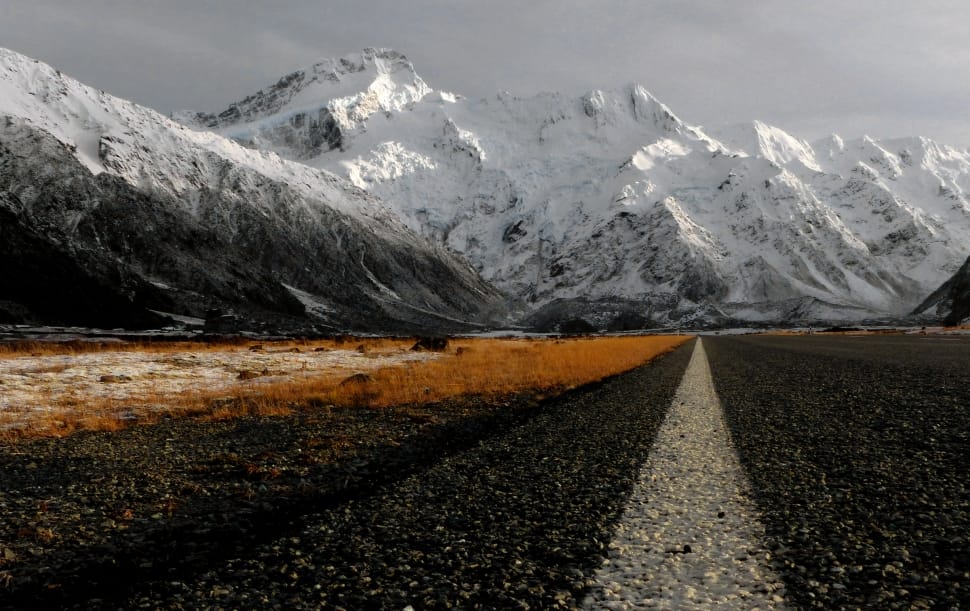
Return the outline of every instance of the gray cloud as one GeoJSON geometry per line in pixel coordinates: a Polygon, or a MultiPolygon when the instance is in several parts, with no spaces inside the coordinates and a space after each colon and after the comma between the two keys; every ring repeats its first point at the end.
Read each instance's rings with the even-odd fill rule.
{"type": "Polygon", "coordinates": [[[927,135],[958,146],[970,146],[970,47],[964,30],[970,21],[970,3],[959,1],[841,0],[790,1],[614,0],[536,0],[526,3],[509,0],[355,0],[260,2],[249,0],[85,0],[6,0],[0,8],[0,44],[52,64],[87,83],[165,112],[181,108],[216,110],[309,63],[371,46],[390,46],[405,52],[431,86],[482,97],[504,89],[523,95],[552,90],[576,93],[639,81],[690,123],[712,125],[760,119],[812,139],[833,131],[852,138],[866,132],[876,136],[927,135]]]}

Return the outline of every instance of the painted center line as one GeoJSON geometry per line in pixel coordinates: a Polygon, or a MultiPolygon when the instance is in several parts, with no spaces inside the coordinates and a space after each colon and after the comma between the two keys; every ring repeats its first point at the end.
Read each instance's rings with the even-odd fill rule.
{"type": "Polygon", "coordinates": [[[596,583],[582,605],[588,609],[630,609],[651,608],[682,609],[736,608],[743,609],[784,609],[784,585],[770,567],[770,553],[764,546],[764,527],[746,491],[750,489],[728,434],[702,342],[700,337],[646,465],[642,468],[605,561],[595,574],[596,583]]]}

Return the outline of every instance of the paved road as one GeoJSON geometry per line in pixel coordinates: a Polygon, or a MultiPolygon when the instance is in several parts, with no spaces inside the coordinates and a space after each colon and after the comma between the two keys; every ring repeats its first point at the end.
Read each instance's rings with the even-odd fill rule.
{"type": "Polygon", "coordinates": [[[703,342],[697,341],[690,362],[645,465],[641,472],[610,546],[608,558],[596,572],[596,583],[583,603],[587,609],[665,608],[703,611],[711,608],[784,609],[784,587],[773,569],[770,552],[764,547],[765,533],[756,509],[751,504],[748,483],[730,440],[712,381],[703,342]]]}
{"type": "Polygon", "coordinates": [[[807,608],[970,608],[970,343],[967,339],[906,336],[831,337],[720,337],[705,340],[715,383],[736,446],[765,521],[769,544],[782,568],[790,603],[807,608]]]}

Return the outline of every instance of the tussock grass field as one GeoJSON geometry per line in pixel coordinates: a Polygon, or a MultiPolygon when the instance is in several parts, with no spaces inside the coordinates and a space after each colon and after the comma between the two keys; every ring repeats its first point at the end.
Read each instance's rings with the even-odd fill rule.
{"type": "Polygon", "coordinates": [[[564,339],[452,339],[443,352],[412,352],[413,339],[380,338],[305,341],[205,343],[186,342],[130,344],[104,343],[25,343],[0,346],[0,396],[6,391],[8,397],[0,400],[0,437],[10,440],[42,436],[64,436],[80,430],[118,430],[130,425],[155,422],[163,418],[182,417],[222,420],[248,415],[285,416],[297,410],[348,407],[372,409],[404,405],[427,408],[427,418],[433,419],[433,403],[467,397],[490,401],[525,393],[546,397],[635,368],[689,340],[685,336],[626,336],[564,339]]]}

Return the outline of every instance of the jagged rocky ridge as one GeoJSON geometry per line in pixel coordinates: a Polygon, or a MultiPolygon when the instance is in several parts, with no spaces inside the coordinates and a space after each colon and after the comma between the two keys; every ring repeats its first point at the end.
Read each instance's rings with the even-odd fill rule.
{"type": "Polygon", "coordinates": [[[545,327],[577,316],[600,326],[623,326],[625,321],[692,322],[853,320],[906,315],[954,271],[970,252],[970,154],[923,138],[844,141],[836,136],[811,144],[759,122],[714,131],[690,126],[639,85],[573,97],[554,93],[522,98],[505,93],[477,101],[429,88],[405,57],[394,51],[372,49],[300,71],[216,115],[180,113],[177,118],[199,130],[215,130],[252,149],[271,151],[309,167],[329,169],[385,200],[411,228],[464,255],[475,269],[517,301],[519,317],[545,327]]]}
{"type": "Polygon", "coordinates": [[[214,134],[191,131],[154,112],[87,87],[50,67],[10,51],[0,50],[0,259],[4,272],[0,287],[0,317],[10,323],[25,320],[99,326],[155,326],[170,321],[163,313],[202,318],[209,309],[220,308],[267,327],[294,330],[406,330],[458,328],[502,319],[502,297],[463,261],[406,228],[378,199],[330,173],[280,159],[277,155],[248,150],[214,134]]]}

